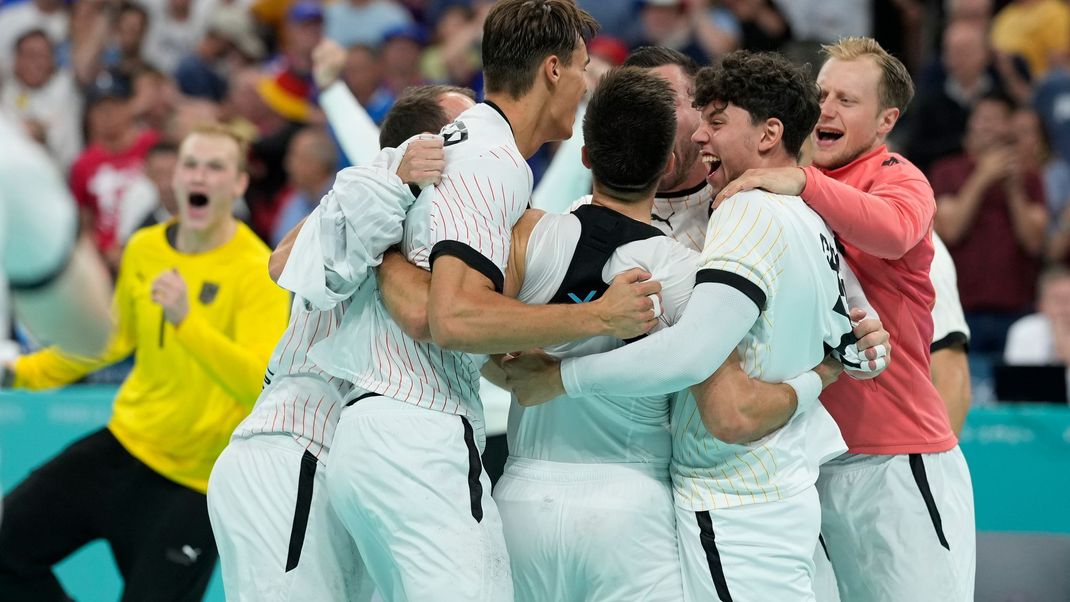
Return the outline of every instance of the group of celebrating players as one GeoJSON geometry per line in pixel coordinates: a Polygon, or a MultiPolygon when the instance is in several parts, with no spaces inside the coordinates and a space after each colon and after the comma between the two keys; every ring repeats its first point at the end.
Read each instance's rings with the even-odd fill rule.
{"type": "MultiPolygon", "coordinates": [[[[971,480],[942,400],[930,380],[929,346],[933,338],[933,192],[922,173],[883,144],[914,92],[905,67],[868,38],[847,38],[829,47],[815,86],[806,70],[773,53],[734,52],[707,68],[668,48],[641,48],[601,78],[582,116],[582,165],[593,173],[592,191],[565,214],[531,210],[532,174],[525,161],[546,142],[568,138],[585,95],[586,44],[598,23],[570,0],[501,0],[486,19],[481,47],[487,100],[476,104],[466,89],[430,86],[399,101],[378,137],[383,150],[368,164],[344,169],[314,212],[270,256],[271,276],[294,296],[288,324],[272,353],[259,397],[216,461],[205,490],[229,600],[600,600],[843,601],[973,600],[974,544],[971,480]],[[485,440],[480,375],[513,392],[506,471],[494,490],[480,460],[485,440]]],[[[153,281],[152,301],[165,309],[158,330],[162,349],[166,320],[183,346],[193,346],[181,278],[153,281]]],[[[196,186],[177,190],[183,207],[213,207],[196,186]]],[[[184,143],[180,163],[199,151],[184,143]]]]}

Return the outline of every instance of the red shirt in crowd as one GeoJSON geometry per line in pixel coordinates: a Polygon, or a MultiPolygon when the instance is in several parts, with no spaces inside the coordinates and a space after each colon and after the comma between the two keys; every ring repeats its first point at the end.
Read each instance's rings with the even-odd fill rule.
{"type": "MultiPolygon", "coordinates": [[[[1030,256],[1019,243],[1014,232],[1006,193],[1002,184],[998,181],[986,190],[973,222],[964,237],[956,243],[947,245],[956,266],[960,299],[964,311],[1020,312],[1027,310],[1035,300],[1036,293],[1035,286],[1040,267],[1039,259],[1030,256]]],[[[933,166],[931,179],[935,195],[957,194],[976,167],[976,162],[965,154],[944,159],[933,166]]],[[[1023,179],[1026,196],[1034,203],[1044,203],[1043,183],[1036,172],[1027,172],[1023,179]]]]}
{"type": "Polygon", "coordinates": [[[872,454],[942,453],[958,443],[951,429],[945,405],[930,379],[930,346],[933,330],[931,311],[936,297],[929,273],[934,251],[931,235],[936,205],[931,187],[922,173],[904,158],[882,146],[841,168],[827,171],[812,167],[805,168],[807,181],[801,197],[825,219],[845,248],[845,257],[861,283],[869,301],[890,333],[894,359],[886,371],[874,379],[861,381],[845,376],[823,391],[821,401],[837,422],[851,453],[872,454]]]}
{"type": "Polygon", "coordinates": [[[114,248],[118,243],[118,228],[122,197],[128,187],[142,177],[144,160],[149,149],[160,140],[159,134],[152,130],[147,130],[140,133],[131,146],[113,154],[98,143],[87,146],[71,167],[70,184],[74,197],[81,208],[86,209],[93,215],[95,223],[94,237],[97,247],[103,252],[114,248]]]}

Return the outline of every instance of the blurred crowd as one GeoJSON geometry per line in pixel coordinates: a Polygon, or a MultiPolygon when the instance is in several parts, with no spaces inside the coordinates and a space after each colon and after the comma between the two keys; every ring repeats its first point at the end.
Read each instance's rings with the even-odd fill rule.
{"type": "MultiPolygon", "coordinates": [[[[447,83],[481,90],[479,42],[489,0],[5,0],[0,3],[0,106],[46,146],[67,177],[85,227],[114,271],[125,241],[138,227],[168,219],[175,208],[171,182],[177,159],[176,143],[199,122],[221,121],[237,127],[252,141],[248,163],[251,183],[238,212],[261,238],[273,245],[317,204],[338,169],[351,163],[319,103],[320,92],[339,79],[377,124],[407,87],[425,83],[447,83]],[[322,39],[334,40],[342,50],[322,50],[322,39]]],[[[946,242],[958,271],[960,297],[972,331],[971,350],[977,379],[1003,355],[1010,325],[1038,309],[1053,331],[1052,362],[1070,360],[1070,291],[1060,267],[1070,259],[1070,2],[1056,0],[578,0],[603,26],[589,47],[594,67],[619,64],[634,46],[659,45],[675,48],[705,64],[734,49],[775,50],[816,67],[821,44],[849,35],[870,35],[908,64],[918,91],[891,143],[927,173],[938,197],[936,231],[946,242]],[[1041,272],[1045,272],[1043,302],[1038,303],[1041,272]]],[[[530,161],[537,179],[546,168],[554,150],[546,147],[530,161]]]]}

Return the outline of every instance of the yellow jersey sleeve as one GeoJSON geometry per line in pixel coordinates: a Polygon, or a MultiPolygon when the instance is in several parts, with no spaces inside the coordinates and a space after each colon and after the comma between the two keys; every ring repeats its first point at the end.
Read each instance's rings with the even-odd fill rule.
{"type": "Polygon", "coordinates": [[[214,328],[201,316],[192,311],[175,330],[175,338],[184,347],[215,383],[247,409],[253,406],[260,393],[263,375],[272,351],[284,331],[288,319],[289,294],[269,280],[266,261],[262,269],[246,275],[241,287],[242,295],[235,321],[234,339],[229,338],[214,328]]]}
{"type": "Polygon", "coordinates": [[[122,360],[131,354],[136,346],[136,329],[134,305],[136,267],[131,255],[124,253],[113,299],[113,312],[116,322],[116,327],[103,351],[95,356],[82,356],[64,353],[56,347],[49,347],[37,352],[19,357],[14,364],[14,388],[38,390],[60,387],[74,382],[99,369],[122,360]]]}

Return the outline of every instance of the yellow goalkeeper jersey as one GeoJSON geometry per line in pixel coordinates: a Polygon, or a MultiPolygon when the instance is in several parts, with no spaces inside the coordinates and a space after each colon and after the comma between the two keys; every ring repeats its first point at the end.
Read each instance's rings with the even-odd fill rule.
{"type": "Polygon", "coordinates": [[[270,280],[267,269],[269,249],[241,222],[231,240],[206,253],[186,254],[178,252],[168,239],[168,229],[177,227],[173,222],[146,228],[134,234],[124,252],[114,297],[117,328],[105,350],[97,357],[71,356],[50,348],[19,358],[14,367],[14,387],[30,389],[52,388],[74,382],[91,372],[135,353],[134,369],[118,390],[108,428],[129,452],[161,475],[197,491],[206,492],[210,471],[237,424],[249,413],[260,392],[264,371],[272,351],[287,323],[290,296],[270,280]],[[174,268],[186,282],[190,312],[177,328],[164,320],[162,308],[151,300],[150,287],[158,275],[174,268]]]}

